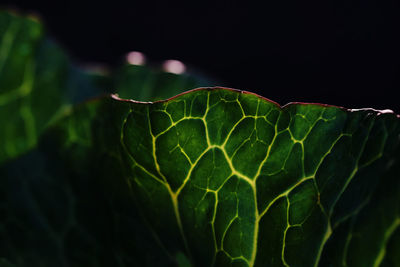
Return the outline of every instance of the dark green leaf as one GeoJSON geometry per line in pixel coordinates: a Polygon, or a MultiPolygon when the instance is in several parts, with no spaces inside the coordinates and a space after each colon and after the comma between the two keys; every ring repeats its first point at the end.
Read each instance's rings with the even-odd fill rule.
{"type": "Polygon", "coordinates": [[[96,82],[95,75],[90,73],[84,73],[72,66],[63,51],[51,41],[44,38],[43,28],[39,22],[32,18],[21,17],[0,10],[0,119],[2,126],[0,130],[0,138],[5,141],[0,146],[0,163],[17,156],[35,146],[38,138],[43,131],[64,112],[69,109],[71,104],[81,101],[98,94],[99,90],[94,87],[96,82]]]}
{"type": "MultiPolygon", "coordinates": [[[[217,88],[192,91],[166,101],[147,103],[120,100],[114,97],[90,102],[77,108],[71,115],[57,123],[43,138],[39,150],[49,162],[60,162],[53,173],[50,167],[45,168],[49,182],[70,184],[78,188],[71,195],[83,215],[76,223],[77,227],[88,231],[96,244],[85,264],[79,263],[78,245],[82,243],[82,236],[75,237],[76,248],[71,251],[73,257],[65,259],[74,266],[117,266],[116,255],[121,255],[125,266],[143,265],[162,266],[170,262],[183,266],[190,264],[196,266],[399,266],[400,192],[400,118],[389,112],[381,112],[370,109],[350,110],[332,106],[309,104],[291,104],[281,108],[276,104],[254,94],[217,88]],[[122,213],[135,222],[130,225],[121,221],[102,224],[122,213]],[[127,233],[132,242],[124,243],[124,237],[114,232],[127,233]],[[106,211],[90,212],[91,208],[98,209],[99,203],[106,211]]],[[[10,182],[16,180],[8,166],[6,176],[10,182]]],[[[14,239],[16,251],[21,251],[22,242],[14,239]]],[[[20,179],[38,180],[26,172],[20,179]]],[[[18,213],[15,220],[21,222],[26,221],[18,213]]],[[[40,218],[49,218],[48,214],[41,213],[40,218]]],[[[50,194],[50,189],[44,189],[43,194],[50,194]]],[[[40,240],[48,244],[43,236],[39,235],[40,240]]],[[[36,247],[27,247],[37,254],[36,247]]],[[[49,204],[43,200],[43,210],[49,204]]],[[[39,214],[30,210],[31,217],[39,214]]],[[[63,224],[55,222],[52,227],[63,224]]]]}

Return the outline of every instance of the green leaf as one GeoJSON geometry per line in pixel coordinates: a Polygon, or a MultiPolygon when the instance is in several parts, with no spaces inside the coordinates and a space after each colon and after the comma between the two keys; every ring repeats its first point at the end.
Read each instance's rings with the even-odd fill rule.
{"type": "Polygon", "coordinates": [[[125,65],[109,73],[94,72],[73,64],[61,48],[45,35],[42,25],[35,19],[0,11],[0,137],[3,141],[0,146],[0,266],[311,266],[400,266],[400,118],[390,112],[369,109],[351,110],[332,106],[311,104],[290,104],[283,107],[252,93],[216,88],[197,90],[163,101],[151,103],[123,100],[115,96],[93,100],[77,106],[72,105],[106,92],[118,93],[120,97],[146,101],[166,98],[188,89],[209,83],[190,75],[175,75],[144,66],[125,65]]]}
{"type": "MultiPolygon", "coordinates": [[[[359,209],[368,204],[378,184],[389,178],[396,183],[399,157],[399,119],[393,114],[386,114],[371,110],[349,111],[336,107],[305,104],[292,104],[282,109],[277,105],[252,94],[216,89],[192,92],[165,102],[155,103],[151,105],[133,104],[122,128],[121,142],[131,160],[130,164],[132,187],[150,223],[172,254],[181,249],[199,266],[219,265],[268,266],[292,265],[305,266],[317,265],[330,250],[324,250],[326,242],[334,235],[337,228],[349,220],[360,220],[355,230],[362,232],[351,238],[345,260],[351,266],[364,266],[383,260],[389,238],[398,229],[399,213],[397,206],[384,210],[385,221],[376,223],[376,217],[368,218],[377,224],[376,236],[370,236],[367,243],[361,233],[373,229],[359,209]],[[160,217],[176,227],[159,225],[160,217]],[[365,251],[369,251],[370,258],[364,257],[365,251]]],[[[395,186],[391,201],[399,205],[399,187],[395,186]]],[[[377,200],[388,201],[380,193],[377,200]]]]}
{"type": "Polygon", "coordinates": [[[39,136],[44,130],[74,103],[81,101],[98,94],[99,90],[94,87],[97,79],[93,73],[84,73],[72,65],[60,47],[50,40],[45,38],[42,25],[35,19],[27,17],[21,17],[0,10],[0,120],[2,124],[0,131],[0,138],[7,141],[0,144],[0,163],[17,156],[35,146],[39,136]]]}
{"type": "Polygon", "coordinates": [[[0,148],[0,162],[8,157],[17,155],[19,151],[25,149],[33,144],[37,138],[35,126],[32,119],[31,102],[31,96],[34,80],[34,50],[40,39],[42,32],[42,28],[32,20],[28,19],[21,19],[1,11],[0,16],[0,36],[2,36],[0,52],[0,120],[2,123],[0,130],[0,138],[8,141],[3,143],[0,148]]]}
{"type": "MultiPolygon", "coordinates": [[[[28,171],[18,176],[7,167],[2,175],[10,181],[30,179],[31,183],[45,177],[62,189],[72,186],[70,196],[82,215],[74,220],[76,227],[89,234],[94,249],[86,257],[79,254],[83,236],[75,236],[74,243],[78,247],[70,249],[64,259],[58,259],[58,263],[69,262],[74,266],[135,266],[133,262],[142,266],[188,265],[197,266],[399,266],[400,198],[400,118],[391,112],[381,112],[370,109],[350,110],[333,106],[310,104],[290,104],[283,107],[259,96],[246,92],[217,88],[190,91],[166,101],[150,103],[121,100],[115,97],[96,100],[76,108],[72,114],[55,124],[43,138],[38,151],[45,159],[44,175],[32,176],[38,170],[28,171]],[[99,208],[99,202],[102,210],[91,214],[91,208],[99,208]],[[125,237],[133,241],[127,243],[125,237]]],[[[24,229],[43,242],[49,244],[43,236],[36,233],[21,215],[14,214],[14,221],[22,223],[24,229]]],[[[23,244],[12,234],[9,238],[15,244],[14,255],[22,255],[21,250],[36,255],[36,247],[23,250],[23,244]]],[[[58,242],[60,251],[71,235],[68,231],[58,242]]],[[[30,215],[48,219],[49,214],[31,211],[30,215]]],[[[51,192],[50,187],[35,195],[44,197],[51,192]]],[[[48,221],[53,229],[66,223],[48,221]]],[[[36,261],[53,262],[42,254],[36,261]]],[[[43,200],[39,210],[45,209],[49,202],[43,200]]],[[[13,208],[5,214],[13,214],[13,208]]]]}

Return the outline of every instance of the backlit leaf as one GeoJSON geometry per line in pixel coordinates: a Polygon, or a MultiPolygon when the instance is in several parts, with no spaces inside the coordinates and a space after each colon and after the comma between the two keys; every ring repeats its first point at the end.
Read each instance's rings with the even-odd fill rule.
{"type": "MultiPolygon", "coordinates": [[[[88,195],[76,193],[72,196],[86,209],[90,209],[94,198],[108,203],[109,216],[101,212],[86,216],[84,230],[101,227],[103,235],[114,235],[116,229],[142,238],[121,247],[121,236],[114,236],[111,247],[108,238],[96,242],[97,247],[108,250],[108,256],[96,250],[90,256],[97,259],[105,257],[115,260],[116,255],[123,255],[126,262],[136,260],[142,264],[152,256],[161,261],[150,265],[165,266],[161,262],[197,266],[399,266],[400,192],[400,128],[399,117],[392,113],[369,109],[349,110],[332,106],[309,104],[290,104],[284,107],[251,93],[218,88],[191,91],[165,101],[146,103],[108,98],[93,101],[79,107],[70,115],[56,124],[44,137],[39,150],[50,161],[63,162],[66,177],[64,181],[78,186],[82,183],[92,185],[84,190],[88,195]],[[136,218],[132,226],[117,221],[111,228],[95,223],[119,216],[121,203],[130,207],[125,210],[127,218],[136,218]],[[148,245],[140,246],[141,242],[155,245],[149,253],[148,245]]],[[[54,172],[49,179],[56,184],[60,180],[54,172]]],[[[104,266],[92,259],[94,264],[84,266],[104,266]]],[[[91,232],[95,239],[100,235],[91,232]]]]}

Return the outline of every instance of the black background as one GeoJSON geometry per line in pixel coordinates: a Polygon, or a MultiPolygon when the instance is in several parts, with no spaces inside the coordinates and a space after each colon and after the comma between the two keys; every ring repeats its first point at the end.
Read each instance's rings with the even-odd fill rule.
{"type": "Polygon", "coordinates": [[[121,64],[125,54],[133,50],[142,51],[153,62],[161,62],[166,59],[178,59],[205,72],[220,81],[217,85],[252,91],[283,104],[293,101],[319,102],[352,108],[373,107],[379,109],[390,108],[400,113],[397,95],[400,85],[400,14],[400,1],[373,0],[345,1],[292,1],[284,0],[251,2],[216,1],[212,2],[196,1],[100,1],[87,2],[57,1],[0,1],[1,7],[12,7],[24,13],[32,11],[40,15],[51,35],[69,51],[77,62],[104,63],[112,67],[121,64]]]}

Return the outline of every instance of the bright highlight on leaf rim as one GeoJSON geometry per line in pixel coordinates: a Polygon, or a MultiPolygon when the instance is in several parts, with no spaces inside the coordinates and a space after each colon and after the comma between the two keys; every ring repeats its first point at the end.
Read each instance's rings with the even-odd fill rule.
{"type": "Polygon", "coordinates": [[[119,101],[125,101],[135,103],[143,103],[143,104],[167,102],[186,94],[197,91],[206,90],[227,90],[243,94],[247,94],[254,95],[268,102],[272,103],[278,107],[284,110],[287,106],[294,105],[314,105],[324,107],[333,107],[341,109],[345,111],[353,112],[360,111],[368,111],[368,110],[382,114],[395,114],[400,118],[400,114],[396,114],[394,111],[390,109],[385,109],[381,110],[372,108],[356,108],[352,109],[332,104],[319,103],[313,102],[299,102],[295,101],[282,105],[277,102],[266,97],[260,95],[256,93],[249,91],[232,88],[219,86],[213,86],[211,87],[201,87],[185,91],[174,96],[166,99],[154,101],[140,101],[132,99],[121,98],[118,94],[111,94],[112,98],[119,101]]]}

